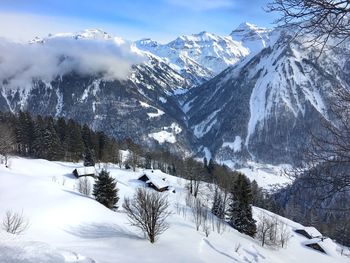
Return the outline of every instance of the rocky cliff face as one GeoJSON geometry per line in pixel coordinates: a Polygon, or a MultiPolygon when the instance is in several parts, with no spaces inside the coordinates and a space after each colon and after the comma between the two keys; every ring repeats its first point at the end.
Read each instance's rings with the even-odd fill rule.
{"type": "Polygon", "coordinates": [[[348,88],[350,83],[347,71],[350,60],[341,59],[341,50],[336,50],[325,54],[317,60],[317,51],[302,44],[302,39],[292,41],[288,35],[281,34],[277,41],[271,44],[256,55],[241,62],[235,66],[229,68],[210,81],[190,91],[187,98],[189,125],[199,142],[199,151],[203,151],[201,146],[208,148],[217,159],[241,161],[247,159],[276,164],[285,162],[292,163],[298,160],[309,139],[308,129],[321,129],[319,120],[323,119],[331,121],[329,106],[334,96],[333,92],[335,87],[348,88]]]}

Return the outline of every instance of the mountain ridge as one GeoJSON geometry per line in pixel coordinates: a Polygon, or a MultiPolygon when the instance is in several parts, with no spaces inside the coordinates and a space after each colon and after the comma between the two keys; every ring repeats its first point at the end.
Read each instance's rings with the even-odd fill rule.
{"type": "MultiPolygon", "coordinates": [[[[98,74],[60,76],[49,82],[38,80],[28,84],[30,90],[23,90],[20,86],[10,90],[4,81],[1,86],[0,109],[13,111],[28,110],[36,114],[49,114],[71,118],[86,122],[96,129],[107,129],[108,134],[119,137],[131,135],[138,143],[142,142],[152,147],[169,147],[173,151],[215,158],[218,162],[244,163],[249,160],[275,164],[296,162],[304,145],[309,142],[305,127],[310,126],[321,129],[320,119],[329,120],[328,109],[332,96],[332,86],[350,87],[347,68],[350,62],[340,57],[340,52],[335,51],[325,54],[318,60],[313,61],[318,51],[306,47],[301,37],[298,42],[280,29],[269,30],[245,23],[234,30],[230,35],[236,35],[237,40],[219,36],[204,31],[190,36],[182,36],[166,44],[160,44],[150,39],[131,42],[112,37],[102,30],[87,30],[74,34],[61,34],[51,36],[47,39],[37,39],[29,45],[45,46],[59,39],[69,39],[78,43],[101,43],[108,42],[128,50],[125,56],[132,54],[143,57],[143,61],[132,65],[129,75],[124,80],[113,80],[105,79],[98,74]],[[234,52],[222,54],[231,54],[238,61],[217,74],[207,69],[212,65],[205,60],[210,51],[223,50],[225,46],[232,43],[248,52],[237,59],[234,52]],[[250,51],[241,43],[252,44],[257,50],[250,51]],[[201,58],[198,50],[207,50],[201,58]],[[211,75],[210,80],[205,80],[209,71],[211,75]],[[222,44],[221,49],[217,48],[218,42],[222,44]]],[[[120,51],[112,49],[112,54],[120,51]]],[[[220,63],[226,59],[223,55],[220,63]]],[[[63,56],[63,61],[70,59],[63,56]]]]}

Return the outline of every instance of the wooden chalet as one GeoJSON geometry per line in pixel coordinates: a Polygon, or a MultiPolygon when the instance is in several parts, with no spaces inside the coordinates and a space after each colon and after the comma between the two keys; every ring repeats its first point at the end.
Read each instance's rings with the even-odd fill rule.
{"type": "Polygon", "coordinates": [[[169,190],[169,186],[165,180],[165,178],[161,178],[153,174],[152,175],[148,174],[143,174],[137,179],[146,183],[148,187],[150,187],[159,192],[161,192],[169,190]]]}
{"type": "Polygon", "coordinates": [[[327,254],[328,248],[330,248],[334,246],[332,243],[331,239],[323,237],[319,238],[314,238],[307,241],[303,243],[306,246],[313,249],[325,254],[327,254]]]}
{"type": "Polygon", "coordinates": [[[303,245],[323,253],[327,254],[327,247],[331,247],[331,240],[328,238],[322,236],[322,235],[316,228],[312,227],[303,227],[305,228],[296,229],[293,231],[307,238],[307,239],[309,239],[302,243],[304,244],[303,245]]]}
{"type": "Polygon", "coordinates": [[[300,228],[293,231],[309,239],[317,238],[318,237],[322,237],[322,235],[316,228],[312,227],[303,227],[305,228],[300,228]]]}
{"type": "Polygon", "coordinates": [[[96,171],[94,166],[88,166],[84,167],[80,167],[73,170],[73,175],[77,178],[83,177],[86,176],[90,176],[95,177],[96,175],[96,171]]]}

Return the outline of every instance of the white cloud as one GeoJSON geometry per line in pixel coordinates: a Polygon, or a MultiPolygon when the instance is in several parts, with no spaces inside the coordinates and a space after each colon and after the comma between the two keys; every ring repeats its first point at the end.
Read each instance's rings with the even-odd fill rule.
{"type": "Polygon", "coordinates": [[[8,85],[14,87],[24,87],[31,83],[32,79],[38,78],[48,82],[57,77],[73,71],[80,74],[96,74],[101,73],[105,79],[121,79],[126,78],[132,65],[141,62],[143,58],[139,55],[132,51],[130,44],[126,42],[122,42],[118,39],[98,40],[100,39],[76,39],[71,36],[57,37],[48,38],[44,44],[38,43],[31,44],[27,43],[17,43],[8,41],[4,39],[0,40],[0,83],[8,82],[8,85]]]}

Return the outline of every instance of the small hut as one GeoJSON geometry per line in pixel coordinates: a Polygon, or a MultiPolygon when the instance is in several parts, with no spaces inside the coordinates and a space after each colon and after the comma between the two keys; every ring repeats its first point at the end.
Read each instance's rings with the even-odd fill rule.
{"type": "Polygon", "coordinates": [[[322,235],[316,228],[312,227],[303,227],[305,228],[300,228],[293,231],[309,239],[317,238],[318,237],[322,237],[322,235]]]}
{"type": "Polygon", "coordinates": [[[147,186],[152,188],[159,192],[167,191],[169,189],[169,185],[166,183],[165,178],[161,178],[153,174],[143,174],[137,179],[144,182],[148,185],[147,186]]]}
{"type": "Polygon", "coordinates": [[[329,238],[325,238],[321,237],[323,238],[314,238],[309,240],[305,242],[304,241],[304,245],[308,247],[318,251],[325,254],[329,254],[327,252],[327,247],[330,247],[331,240],[329,238]]]}
{"type": "Polygon", "coordinates": [[[95,177],[96,173],[95,167],[93,166],[87,166],[85,167],[80,167],[73,170],[73,175],[77,178],[86,176],[90,176],[95,177]]]}

